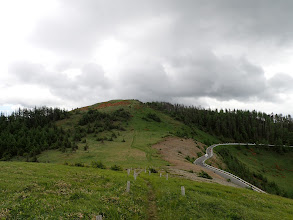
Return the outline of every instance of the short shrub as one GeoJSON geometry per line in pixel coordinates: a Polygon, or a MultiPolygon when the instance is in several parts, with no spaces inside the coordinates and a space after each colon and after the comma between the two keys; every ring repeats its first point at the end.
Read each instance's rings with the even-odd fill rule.
{"type": "Polygon", "coordinates": [[[195,159],[194,157],[186,156],[185,159],[192,163],[196,160],[195,159]]]}
{"type": "Polygon", "coordinates": [[[197,156],[200,157],[204,154],[201,152],[197,152],[197,156]]]}
{"type": "Polygon", "coordinates": [[[209,174],[202,170],[200,171],[202,172],[198,173],[198,177],[206,178],[209,179],[213,179],[209,174]]]}
{"type": "Polygon", "coordinates": [[[113,165],[112,167],[111,165],[111,170],[118,171],[122,171],[122,167],[117,165],[113,165]]]}
{"type": "Polygon", "coordinates": [[[148,118],[153,120],[157,122],[161,122],[161,120],[156,114],[152,113],[148,113],[147,116],[148,118]]]}
{"type": "Polygon", "coordinates": [[[158,173],[158,171],[157,170],[153,168],[149,168],[149,169],[151,172],[152,173],[158,173]]]}
{"type": "Polygon", "coordinates": [[[106,169],[106,166],[100,161],[92,161],[91,166],[92,164],[93,169],[94,168],[106,169]]]}
{"type": "Polygon", "coordinates": [[[75,166],[80,167],[84,167],[84,164],[79,162],[75,162],[74,165],[75,166]]]}

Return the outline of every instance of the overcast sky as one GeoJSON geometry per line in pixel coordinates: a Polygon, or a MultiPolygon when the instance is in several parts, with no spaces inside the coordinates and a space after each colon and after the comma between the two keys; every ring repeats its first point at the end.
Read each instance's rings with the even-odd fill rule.
{"type": "Polygon", "coordinates": [[[287,0],[122,0],[2,0],[0,6],[0,111],[8,111],[20,107],[43,106],[55,106],[70,109],[113,99],[138,99],[142,101],[166,101],[213,108],[227,108],[254,109],[271,113],[293,114],[293,0],[287,0]]]}

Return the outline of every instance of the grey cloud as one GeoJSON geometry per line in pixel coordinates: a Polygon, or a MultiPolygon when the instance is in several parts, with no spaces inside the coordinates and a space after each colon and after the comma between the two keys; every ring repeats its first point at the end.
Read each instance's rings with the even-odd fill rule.
{"type": "Polygon", "coordinates": [[[48,17],[40,22],[31,38],[32,42],[43,47],[59,52],[71,55],[73,54],[82,56],[91,54],[97,42],[104,37],[106,37],[119,34],[121,27],[130,23],[149,20],[155,17],[159,17],[168,16],[174,18],[173,25],[165,34],[162,38],[150,39],[149,45],[158,40],[163,45],[167,43],[170,48],[177,44],[179,48],[192,44],[198,44],[200,39],[204,39],[206,44],[211,45],[217,45],[219,41],[229,43],[236,43],[250,41],[250,43],[261,42],[280,44],[287,42],[291,43],[293,34],[292,14],[293,2],[289,0],[280,1],[270,0],[265,1],[263,0],[256,1],[252,0],[243,1],[239,0],[220,0],[216,1],[188,0],[183,1],[171,0],[163,0],[139,1],[133,0],[117,1],[101,0],[97,1],[91,0],[80,1],[72,0],[62,0],[61,9],[56,16],[48,17]]]}
{"type": "Polygon", "coordinates": [[[98,65],[93,63],[89,63],[85,65],[84,65],[82,69],[82,73],[81,75],[77,77],[77,80],[78,84],[86,85],[88,87],[93,87],[102,86],[100,87],[106,88],[108,85],[108,81],[105,77],[103,69],[98,65]]]}
{"type": "Polygon", "coordinates": [[[15,77],[17,83],[23,84],[34,85],[41,85],[46,87],[50,90],[52,94],[62,99],[69,100],[91,100],[94,96],[98,97],[101,93],[105,94],[107,93],[108,79],[104,75],[102,68],[95,64],[90,63],[86,64],[82,67],[82,74],[73,79],[70,78],[65,74],[57,72],[51,72],[47,71],[45,67],[39,64],[35,64],[27,62],[21,61],[23,62],[16,62],[10,65],[9,72],[11,74],[15,77]]]}
{"type": "Polygon", "coordinates": [[[293,77],[290,76],[290,75],[283,73],[278,73],[268,80],[268,84],[269,86],[273,91],[274,92],[282,93],[286,92],[291,91],[293,90],[293,77]]]}
{"type": "Polygon", "coordinates": [[[263,95],[268,89],[263,70],[259,67],[250,63],[246,59],[218,58],[210,52],[205,52],[201,51],[201,53],[180,57],[176,56],[169,59],[170,61],[165,68],[156,60],[142,64],[136,64],[137,66],[123,71],[120,75],[120,79],[123,86],[119,88],[119,93],[133,95],[140,98],[149,100],[150,97],[168,100],[178,97],[192,98],[211,97],[221,100],[228,100],[235,99],[244,101],[254,98],[264,99],[263,95]]]}
{"type": "Polygon", "coordinates": [[[277,95],[282,92],[289,90],[293,81],[293,78],[285,74],[278,74],[269,80],[266,80],[262,68],[252,64],[244,58],[238,59],[234,59],[230,57],[219,58],[211,52],[202,50],[197,54],[195,53],[180,57],[177,56],[169,58],[168,68],[166,68],[157,60],[142,60],[136,63],[120,72],[119,79],[112,81],[105,77],[104,73],[101,67],[90,62],[82,67],[82,74],[73,79],[68,78],[65,74],[50,73],[41,65],[22,62],[13,64],[10,69],[10,73],[14,74],[19,83],[24,83],[34,85],[43,85],[49,88],[52,94],[64,101],[74,101],[85,103],[95,103],[98,97],[138,98],[145,101],[158,100],[172,101],[181,98],[187,100],[189,99],[198,100],[202,97],[211,97],[222,101],[233,100],[247,101],[251,99],[271,101],[276,99],[277,95]]]}

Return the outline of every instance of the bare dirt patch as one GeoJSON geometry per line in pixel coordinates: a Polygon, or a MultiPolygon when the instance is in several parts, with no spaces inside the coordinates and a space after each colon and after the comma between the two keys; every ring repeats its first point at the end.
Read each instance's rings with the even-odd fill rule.
{"type": "Polygon", "coordinates": [[[185,178],[197,181],[218,183],[223,185],[236,186],[235,184],[229,182],[224,178],[218,175],[211,171],[200,166],[196,165],[185,159],[188,155],[191,158],[198,158],[198,153],[204,153],[204,147],[205,145],[199,142],[195,142],[191,139],[186,139],[174,137],[167,137],[161,142],[157,144],[153,145],[153,148],[157,149],[161,155],[163,159],[169,162],[170,166],[165,167],[170,173],[174,175],[178,175],[185,178]],[[197,174],[202,170],[206,171],[214,179],[210,180],[206,179],[198,177],[197,178],[197,174]]]}

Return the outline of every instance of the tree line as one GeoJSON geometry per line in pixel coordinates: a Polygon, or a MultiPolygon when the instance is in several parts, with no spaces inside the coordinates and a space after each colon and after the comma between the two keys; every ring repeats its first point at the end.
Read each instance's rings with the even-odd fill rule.
{"type": "Polygon", "coordinates": [[[243,110],[217,109],[213,110],[192,106],[186,106],[178,104],[172,104],[165,102],[152,102],[147,104],[147,105],[157,110],[159,110],[170,115],[175,119],[183,122],[191,127],[195,126],[204,131],[216,136],[223,141],[247,142],[282,145],[293,145],[293,120],[290,115],[284,116],[280,114],[267,114],[262,112],[243,110]]]}
{"type": "MultiPolygon", "coordinates": [[[[74,153],[78,148],[77,142],[86,141],[84,138],[89,134],[93,133],[96,135],[105,131],[112,131],[112,136],[108,138],[102,137],[100,141],[107,140],[113,140],[113,138],[117,138],[117,136],[112,130],[114,129],[122,131],[126,129],[123,126],[123,122],[127,122],[131,116],[129,112],[123,109],[119,109],[109,113],[102,112],[97,110],[90,110],[82,114],[78,122],[69,129],[65,130],[61,126],[57,126],[56,122],[63,119],[69,118],[72,113],[58,108],[40,107],[42,108],[26,109],[20,109],[7,116],[0,114],[0,160],[9,160],[16,156],[23,156],[29,161],[37,162],[37,155],[46,150],[53,149],[58,149],[64,153],[69,147],[74,153]]],[[[76,114],[80,114],[80,112],[76,112],[76,114]]],[[[88,148],[87,144],[84,148],[88,148]]]]}
{"type": "Polygon", "coordinates": [[[36,158],[36,155],[45,150],[52,149],[66,148],[71,147],[71,143],[69,139],[69,135],[63,129],[56,126],[54,122],[69,117],[69,112],[56,108],[40,107],[42,108],[26,109],[20,109],[7,116],[3,114],[0,115],[0,159],[4,160],[8,160],[15,156],[24,156],[35,162],[36,158]]]}

